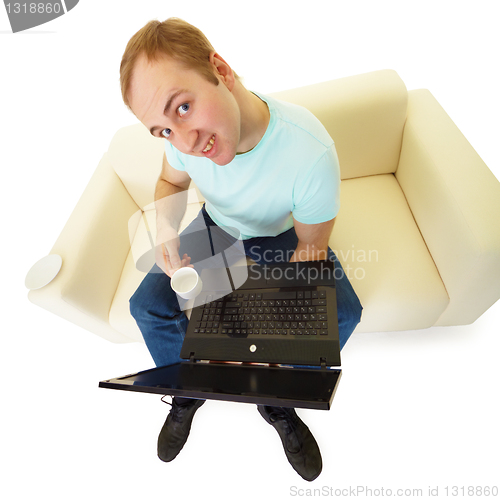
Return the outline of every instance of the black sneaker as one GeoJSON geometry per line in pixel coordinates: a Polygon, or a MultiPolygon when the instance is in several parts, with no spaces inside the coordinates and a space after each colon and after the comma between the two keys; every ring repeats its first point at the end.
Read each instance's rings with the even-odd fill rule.
{"type": "Polygon", "coordinates": [[[297,473],[304,479],[308,481],[312,481],[318,477],[322,469],[322,460],[319,448],[315,439],[308,428],[297,415],[293,408],[288,408],[265,406],[258,405],[258,410],[265,420],[276,429],[280,437],[288,460],[297,473]]]}
{"type": "Polygon", "coordinates": [[[180,452],[187,440],[190,431],[192,420],[197,409],[204,404],[205,400],[178,398],[172,398],[172,407],[168,416],[160,432],[158,439],[158,447],[157,445],[158,457],[163,461],[168,462],[173,460],[180,452]]]}

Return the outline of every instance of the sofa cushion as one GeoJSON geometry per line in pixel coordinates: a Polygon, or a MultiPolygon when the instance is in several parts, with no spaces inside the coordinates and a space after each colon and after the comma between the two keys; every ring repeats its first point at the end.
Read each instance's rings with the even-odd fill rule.
{"type": "Polygon", "coordinates": [[[342,179],[396,172],[398,164],[407,109],[408,94],[405,85],[394,70],[383,70],[344,78],[271,94],[274,97],[306,107],[320,120],[334,140],[339,158],[342,179]]]}
{"type": "Polygon", "coordinates": [[[394,175],[388,174],[343,181],[341,185],[341,208],[330,241],[330,246],[338,256],[364,308],[362,319],[355,331],[390,331],[420,329],[432,326],[447,307],[449,298],[435,265],[422,238],[403,193],[394,175]]]}
{"type": "Polygon", "coordinates": [[[108,149],[108,157],[116,173],[139,208],[143,208],[154,201],[154,193],[157,181],[161,171],[164,152],[164,140],[153,137],[142,123],[137,124],[122,128],[115,134],[108,149]]]}

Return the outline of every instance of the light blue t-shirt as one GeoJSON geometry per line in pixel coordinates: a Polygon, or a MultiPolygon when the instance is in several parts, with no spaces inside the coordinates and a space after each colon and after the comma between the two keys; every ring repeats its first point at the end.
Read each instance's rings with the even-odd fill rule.
{"type": "Polygon", "coordinates": [[[228,165],[220,166],[208,159],[187,155],[178,151],[166,140],[166,154],[168,162],[173,168],[187,172],[200,190],[206,201],[206,211],[218,226],[235,228],[239,231],[241,240],[261,236],[275,236],[293,227],[292,214],[297,221],[307,224],[317,224],[333,219],[338,213],[340,201],[340,173],[338,159],[333,141],[320,121],[305,108],[256,93],[267,104],[270,112],[268,128],[259,143],[251,151],[237,155],[228,165]]]}

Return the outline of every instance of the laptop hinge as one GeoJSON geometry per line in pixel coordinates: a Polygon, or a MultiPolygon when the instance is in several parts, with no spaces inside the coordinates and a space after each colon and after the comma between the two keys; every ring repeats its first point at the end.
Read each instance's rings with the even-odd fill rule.
{"type": "Polygon", "coordinates": [[[197,362],[196,361],[194,357],[194,352],[191,352],[189,356],[189,361],[193,363],[197,362]]]}
{"type": "Polygon", "coordinates": [[[326,358],[322,357],[320,359],[321,369],[326,369],[326,358]]]}

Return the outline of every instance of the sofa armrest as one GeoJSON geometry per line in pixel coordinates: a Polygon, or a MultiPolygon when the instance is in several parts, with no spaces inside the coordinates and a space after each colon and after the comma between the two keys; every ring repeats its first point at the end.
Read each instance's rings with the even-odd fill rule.
{"type": "Polygon", "coordinates": [[[29,300],[64,318],[113,342],[125,342],[132,341],[109,326],[109,311],[130,247],[128,232],[128,220],[138,208],[130,196],[112,167],[106,152],[102,159],[50,253],[60,255],[63,261],[61,269],[55,279],[41,289],[29,291],[29,300]]]}
{"type": "Polygon", "coordinates": [[[500,298],[500,184],[466,139],[428,90],[409,91],[408,114],[403,137],[401,156],[396,176],[404,192],[417,224],[433,258],[450,298],[450,303],[435,326],[470,324],[500,298]]]}

